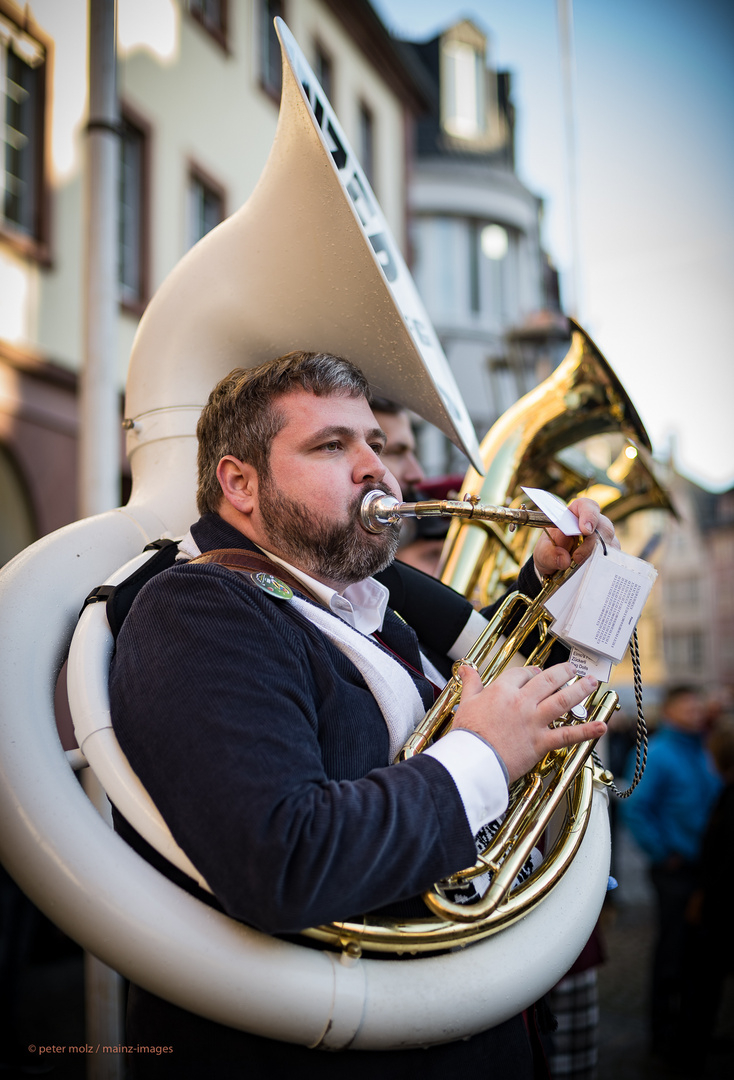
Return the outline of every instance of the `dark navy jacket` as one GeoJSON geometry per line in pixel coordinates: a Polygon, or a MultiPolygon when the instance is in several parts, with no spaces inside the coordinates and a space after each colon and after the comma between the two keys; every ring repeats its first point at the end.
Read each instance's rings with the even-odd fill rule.
{"type": "MultiPolygon", "coordinates": [[[[178,841],[230,915],[268,932],[280,933],[359,914],[420,893],[439,878],[474,861],[474,846],[459,794],[444,767],[427,756],[388,768],[388,738],[383,716],[357,668],[291,604],[266,594],[222,566],[183,564],[162,572],[142,589],[120,631],[111,676],[112,717],[120,745],[178,841]]],[[[243,536],[215,515],[207,515],[191,530],[201,549],[250,546],[243,536]]],[[[388,609],[382,637],[415,666],[420,665],[415,634],[388,609]]],[[[428,681],[414,676],[427,706],[433,699],[428,681]]]]}
{"type": "MultiPolygon", "coordinates": [[[[416,896],[439,878],[474,861],[474,843],[457,789],[443,765],[426,755],[389,767],[386,723],[359,672],[343,654],[287,602],[265,594],[219,565],[178,565],[157,575],[139,594],[120,632],[111,672],[112,717],[120,745],[181,846],[208,881],[222,907],[231,915],[269,933],[286,933],[323,922],[342,919],[416,896]]],[[[489,1067],[496,1080],[530,1080],[543,1056],[533,1051],[521,1016],[470,1039],[425,1050],[322,1054],[206,1021],[132,985],[128,1007],[127,1042],[174,1046],[175,1062],[141,1058],[135,1065],[135,1080],[201,1080],[290,1075],[306,1080],[373,1080],[376,1068],[384,1078],[442,1078],[450,1071],[479,1073],[489,1067]]],[[[206,515],[191,530],[202,552],[223,547],[252,547],[245,538],[215,515],[206,515]]],[[[441,649],[454,640],[470,606],[457,607],[453,593],[444,611],[433,610],[429,645],[441,649]]],[[[381,637],[415,667],[420,667],[415,634],[389,608],[381,637]]],[[[389,570],[384,577],[403,614],[421,616],[422,599],[403,593],[403,578],[389,570]]],[[[190,887],[122,823],[124,834],[148,858],[185,887],[190,887]]],[[[538,591],[533,571],[524,569],[519,582],[524,591],[538,591]]],[[[413,678],[427,705],[433,698],[428,682],[416,674],[413,678]]]]}

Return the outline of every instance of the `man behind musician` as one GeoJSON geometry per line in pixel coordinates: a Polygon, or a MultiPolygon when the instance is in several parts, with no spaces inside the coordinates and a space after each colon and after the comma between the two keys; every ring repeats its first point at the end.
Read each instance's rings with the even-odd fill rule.
{"type": "MultiPolygon", "coordinates": [[[[381,455],[383,462],[399,484],[403,500],[410,502],[428,498],[420,492],[426,477],[416,452],[416,440],[408,410],[389,399],[373,397],[371,404],[372,411],[380,427],[386,435],[385,449],[381,455]]],[[[449,518],[423,518],[402,521],[397,559],[435,577],[449,525],[449,518]]]]}
{"type": "MultiPolygon", "coordinates": [[[[212,562],[187,561],[159,574],[140,592],[120,634],[111,677],[112,714],[120,745],[183,849],[203,874],[223,911],[269,934],[281,934],[387,907],[397,913],[426,913],[415,898],[435,881],[475,861],[474,832],[506,809],[509,785],[552,748],[602,735],[602,722],[553,729],[550,723],[588,695],[596,684],[588,677],[568,687],[572,666],[509,670],[485,689],[475,671],[463,667],[464,691],[452,731],[423,755],[390,767],[396,749],[434,699],[430,678],[441,680],[420,653],[415,633],[388,607],[386,589],[371,577],[393,559],[399,527],[372,535],[359,522],[363,495],[378,488],[400,496],[399,487],[380,459],[385,439],[370,409],[368,386],[360,371],[346,361],[323,354],[294,353],[254,370],[236,369],[214,389],[199,421],[199,519],[181,546],[186,557],[221,549],[268,555],[272,573],[293,586],[293,595],[212,562]]],[[[225,1028],[191,1015],[133,986],[130,997],[128,1043],[173,1045],[169,1066],[140,1059],[137,1076],[170,1074],[180,1077],[287,1075],[302,1077],[433,1077],[455,1068],[490,1068],[493,1078],[534,1076],[533,1051],[520,1016],[466,1041],[415,1051],[321,1053],[225,1028]]],[[[592,552],[595,528],[613,542],[613,528],[588,499],[572,504],[587,538],[573,556],[581,561],[592,552]]],[[[553,530],[536,545],[535,567],[541,575],[569,565],[569,540],[553,530]]],[[[521,574],[521,587],[536,593],[540,582],[531,561],[521,574]]],[[[118,825],[132,843],[153,859],[124,822],[118,825]]]]}

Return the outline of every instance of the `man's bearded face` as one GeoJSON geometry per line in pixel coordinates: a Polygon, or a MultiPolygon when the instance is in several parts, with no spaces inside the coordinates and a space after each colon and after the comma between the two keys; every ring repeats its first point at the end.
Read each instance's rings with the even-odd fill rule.
{"type": "Polygon", "coordinates": [[[340,523],[318,516],[304,503],[285,495],[274,487],[270,473],[259,479],[259,509],[270,539],[279,555],[314,577],[322,577],[348,585],[365,579],[383,569],[393,561],[398,547],[400,524],[391,525],[379,534],[368,533],[360,523],[360,507],[365,495],[376,488],[374,484],[366,484],[349,508],[347,522],[340,523]]]}

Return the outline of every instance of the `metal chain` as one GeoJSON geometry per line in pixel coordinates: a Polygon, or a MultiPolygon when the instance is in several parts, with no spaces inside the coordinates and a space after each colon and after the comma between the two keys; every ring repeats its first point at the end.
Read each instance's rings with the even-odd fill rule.
{"type": "MultiPolygon", "coordinates": [[[[648,749],[648,731],[642,708],[642,683],[639,658],[639,650],[637,632],[635,627],[630,644],[630,652],[633,670],[635,699],[637,708],[636,751],[634,775],[630,784],[624,791],[620,790],[612,780],[610,785],[613,792],[620,798],[627,798],[640,782],[645,768],[648,749]]],[[[596,751],[592,751],[592,756],[598,767],[603,769],[604,767],[596,751]]]]}

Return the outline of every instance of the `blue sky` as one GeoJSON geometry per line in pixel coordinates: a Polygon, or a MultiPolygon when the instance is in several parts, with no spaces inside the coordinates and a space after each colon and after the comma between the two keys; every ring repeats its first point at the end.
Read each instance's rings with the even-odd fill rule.
{"type": "Polygon", "coordinates": [[[520,178],[545,200],[544,243],[561,272],[565,298],[617,372],[639,410],[658,453],[665,453],[673,440],[678,468],[701,484],[717,490],[734,484],[734,27],[734,0],[575,0],[573,7],[577,218],[579,239],[577,302],[573,301],[572,253],[564,128],[564,110],[556,0],[371,0],[385,23],[397,35],[423,41],[464,16],[472,19],[489,35],[491,64],[513,72],[513,94],[518,113],[517,166],[520,178]]]}

